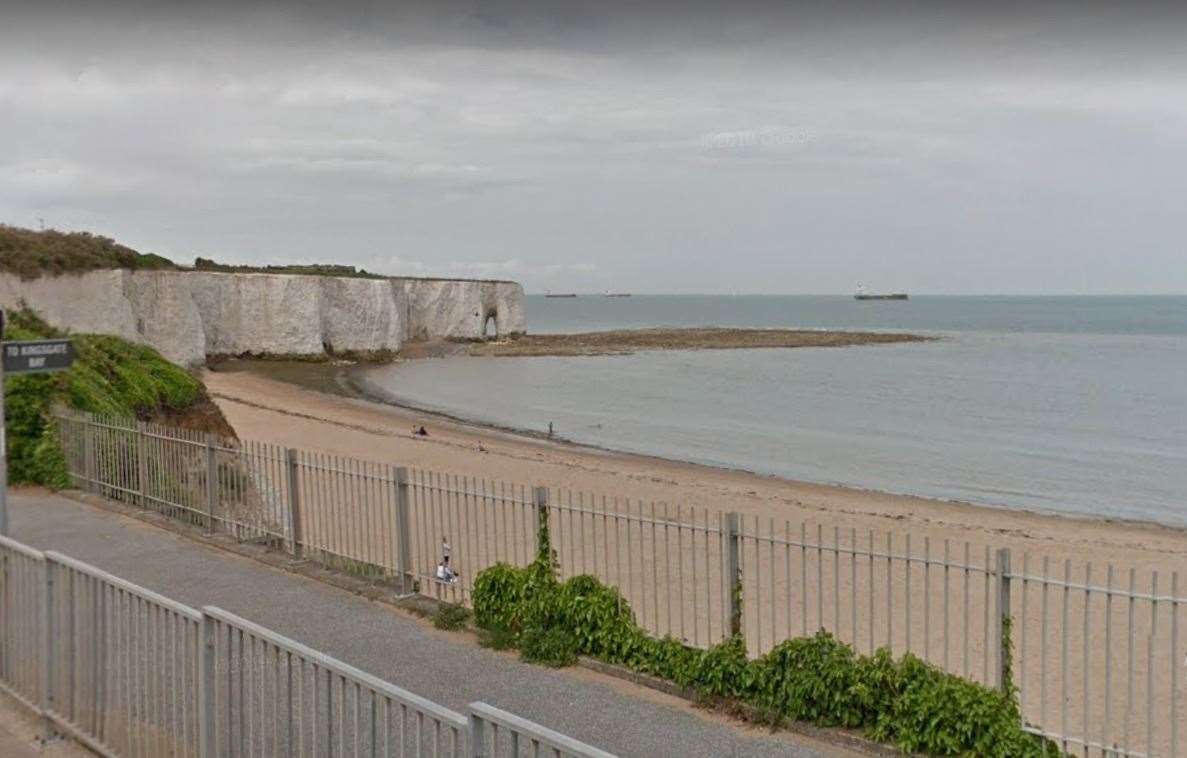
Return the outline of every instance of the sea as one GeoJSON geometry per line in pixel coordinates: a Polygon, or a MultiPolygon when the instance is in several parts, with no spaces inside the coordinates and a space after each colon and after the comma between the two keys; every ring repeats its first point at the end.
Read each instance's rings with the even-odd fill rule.
{"type": "Polygon", "coordinates": [[[715,326],[905,331],[939,337],[933,342],[829,348],[645,352],[622,356],[497,358],[456,357],[408,362],[369,371],[365,382],[397,402],[485,423],[542,433],[551,423],[557,437],[591,445],[814,482],[1039,511],[1187,526],[1187,296],[1113,297],[1004,297],[916,296],[907,301],[857,301],[847,296],[638,296],[627,297],[527,298],[529,330],[540,334],[644,327],[715,326]]]}

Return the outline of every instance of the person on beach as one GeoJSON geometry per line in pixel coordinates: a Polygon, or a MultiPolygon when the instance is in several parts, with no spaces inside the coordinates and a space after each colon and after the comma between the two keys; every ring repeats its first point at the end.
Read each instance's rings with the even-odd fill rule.
{"type": "Polygon", "coordinates": [[[428,433],[425,427],[422,425],[418,428],[414,427],[413,434],[415,436],[423,437],[427,437],[428,433]]]}

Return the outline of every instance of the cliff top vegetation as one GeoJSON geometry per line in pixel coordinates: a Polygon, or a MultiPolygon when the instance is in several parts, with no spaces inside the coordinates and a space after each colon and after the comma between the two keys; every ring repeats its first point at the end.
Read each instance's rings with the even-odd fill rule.
{"type": "Polygon", "coordinates": [[[289,264],[256,266],[244,264],[227,264],[204,258],[198,256],[195,260],[193,269],[197,271],[228,273],[255,273],[324,276],[383,280],[388,279],[434,281],[465,281],[508,282],[511,280],[485,279],[463,279],[443,277],[394,275],[373,273],[359,267],[337,264],[289,264]]]}
{"type": "Polygon", "coordinates": [[[357,278],[382,279],[391,278],[384,275],[372,273],[353,266],[334,264],[290,264],[257,266],[219,263],[210,259],[196,257],[193,269],[200,271],[231,273],[259,273],[312,275],[357,278]]]}
{"type": "MultiPolygon", "coordinates": [[[[165,257],[151,253],[143,253],[118,243],[110,238],[86,232],[65,232],[52,229],[32,230],[0,223],[0,272],[12,273],[26,280],[40,277],[108,269],[197,271],[227,273],[263,273],[377,279],[455,280],[448,277],[414,277],[377,274],[355,266],[317,263],[307,264],[251,265],[221,263],[208,258],[196,257],[192,267],[180,265],[165,257]]],[[[464,281],[506,281],[481,279],[464,281]]]]}
{"type": "MultiPolygon", "coordinates": [[[[222,437],[234,437],[234,432],[197,378],[180,366],[170,363],[151,348],[108,335],[70,335],[77,356],[73,366],[65,372],[8,376],[4,386],[10,479],[15,483],[33,483],[58,488],[70,485],[52,417],[55,408],[62,407],[115,416],[129,416],[212,433],[222,437]]],[[[66,336],[28,310],[7,311],[3,339],[26,340],[66,336]]]]}
{"type": "Polygon", "coordinates": [[[159,255],[142,253],[119,244],[109,238],[85,232],[63,232],[51,229],[38,231],[0,224],[0,270],[18,275],[25,280],[48,274],[78,273],[102,269],[177,269],[173,262],[159,255]]]}

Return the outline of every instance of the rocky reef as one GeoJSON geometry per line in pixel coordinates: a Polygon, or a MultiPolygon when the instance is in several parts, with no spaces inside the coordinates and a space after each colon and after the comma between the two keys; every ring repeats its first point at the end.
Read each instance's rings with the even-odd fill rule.
{"type": "Polygon", "coordinates": [[[441,339],[474,340],[523,334],[526,329],[522,287],[515,282],[409,278],[372,279],[305,275],[163,271],[103,270],[23,280],[12,274],[0,274],[0,307],[13,308],[25,304],[55,326],[73,331],[108,333],[153,346],[170,360],[183,365],[199,365],[212,355],[259,355],[318,356],[327,354],[396,352],[405,342],[441,339]]]}

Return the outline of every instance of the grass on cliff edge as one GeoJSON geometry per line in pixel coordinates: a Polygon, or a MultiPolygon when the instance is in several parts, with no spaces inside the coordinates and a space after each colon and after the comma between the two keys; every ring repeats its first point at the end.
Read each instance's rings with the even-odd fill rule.
{"type": "Polygon", "coordinates": [[[84,232],[63,232],[51,229],[38,231],[0,224],[0,270],[15,274],[23,279],[32,279],[46,274],[55,275],[105,269],[177,269],[172,261],[155,254],[145,254],[119,244],[109,238],[84,232]]]}
{"type": "MultiPolygon", "coordinates": [[[[65,372],[6,376],[4,395],[8,441],[9,479],[14,483],[39,484],[54,488],[63,488],[69,485],[65,463],[51,417],[52,409],[57,405],[100,414],[133,415],[143,419],[176,413],[207,401],[204,388],[200,381],[184,369],[167,361],[151,348],[106,335],[71,335],[77,356],[73,367],[65,372]]],[[[25,340],[63,336],[29,310],[7,312],[4,340],[25,340]]]]}
{"type": "MultiPolygon", "coordinates": [[[[150,253],[143,253],[120,244],[110,238],[85,232],[65,232],[52,229],[34,230],[0,224],[0,272],[8,272],[27,280],[42,276],[115,269],[140,270],[187,270],[164,257],[150,253]]],[[[193,270],[232,273],[268,273],[380,279],[387,278],[352,266],[332,264],[293,264],[257,266],[225,264],[199,257],[194,260],[193,270]]]]}

